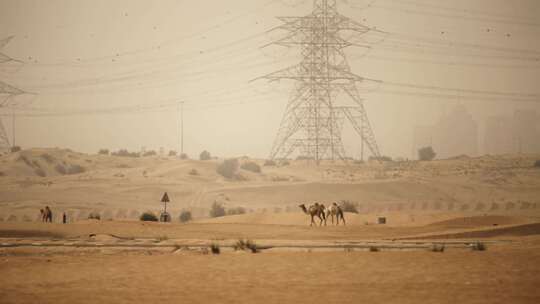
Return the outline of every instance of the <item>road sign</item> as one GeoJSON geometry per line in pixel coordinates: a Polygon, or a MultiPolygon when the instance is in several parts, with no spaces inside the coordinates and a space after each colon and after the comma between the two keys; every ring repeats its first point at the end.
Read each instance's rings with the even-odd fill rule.
{"type": "Polygon", "coordinates": [[[165,202],[170,202],[167,192],[165,192],[161,200],[161,202],[167,203],[165,202]]]}

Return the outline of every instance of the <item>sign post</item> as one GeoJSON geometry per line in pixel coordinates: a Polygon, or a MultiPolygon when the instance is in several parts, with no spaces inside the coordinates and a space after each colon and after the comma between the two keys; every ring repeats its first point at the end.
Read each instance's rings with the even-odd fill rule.
{"type": "Polygon", "coordinates": [[[167,192],[165,192],[161,200],[164,204],[164,212],[161,213],[160,220],[162,222],[169,222],[171,221],[171,217],[167,212],[167,203],[170,202],[169,196],[168,196],[167,192]]]}

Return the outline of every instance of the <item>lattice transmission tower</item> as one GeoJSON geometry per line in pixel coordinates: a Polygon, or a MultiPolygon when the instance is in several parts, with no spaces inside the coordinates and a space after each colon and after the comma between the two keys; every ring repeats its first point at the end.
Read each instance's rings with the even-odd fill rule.
{"type": "Polygon", "coordinates": [[[301,47],[301,63],[261,77],[273,81],[287,79],[295,81],[295,86],[289,100],[270,154],[270,159],[286,159],[294,153],[315,160],[317,164],[324,159],[340,159],[345,160],[346,156],[342,140],[343,122],[348,121],[359,135],[363,145],[365,144],[373,156],[380,157],[380,152],[365,109],[357,87],[357,82],[361,82],[363,78],[352,73],[343,49],[353,45],[341,36],[345,33],[366,34],[369,28],[338,13],[336,0],[314,0],[314,8],[311,14],[303,17],[278,17],[283,23],[278,29],[286,30],[287,34],[272,44],[289,47],[301,47]]]}
{"type": "MultiPolygon", "coordinates": [[[[11,98],[18,95],[24,94],[25,92],[4,82],[0,80],[0,109],[8,105],[11,98]]],[[[0,152],[5,152],[9,150],[11,146],[2,121],[2,117],[0,117],[0,152]]],[[[17,61],[12,58],[0,52],[0,64],[7,63],[13,61],[17,61]]],[[[4,39],[0,40],[0,51],[12,38],[13,37],[9,37],[4,39]]]]}

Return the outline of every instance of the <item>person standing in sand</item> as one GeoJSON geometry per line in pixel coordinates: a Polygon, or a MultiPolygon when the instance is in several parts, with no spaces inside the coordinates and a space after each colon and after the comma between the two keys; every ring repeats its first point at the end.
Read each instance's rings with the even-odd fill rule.
{"type": "Polygon", "coordinates": [[[68,223],[67,222],[67,216],[65,212],[64,211],[62,218],[63,225],[64,224],[68,223]]]}
{"type": "Polygon", "coordinates": [[[50,208],[48,207],[50,206],[46,206],[45,209],[45,222],[49,222],[52,223],[52,212],[50,208]]]}

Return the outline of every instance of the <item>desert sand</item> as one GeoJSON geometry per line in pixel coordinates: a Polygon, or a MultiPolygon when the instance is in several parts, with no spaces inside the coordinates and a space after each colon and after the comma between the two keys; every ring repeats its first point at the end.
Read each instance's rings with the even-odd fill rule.
{"type": "Polygon", "coordinates": [[[61,149],[33,149],[0,156],[0,303],[143,303],[165,301],[176,303],[360,303],[539,303],[540,293],[540,170],[533,165],[540,155],[509,155],[472,158],[464,156],[448,160],[356,163],[326,162],[317,167],[307,161],[292,161],[288,166],[263,166],[264,160],[242,158],[239,162],[254,161],[261,165],[262,173],[239,170],[240,179],[228,180],[215,172],[220,160],[198,161],[159,156],[135,158],[83,154],[61,149]],[[298,208],[299,203],[330,202],[347,200],[357,204],[358,213],[344,213],[348,225],[309,226],[310,218],[298,208]],[[148,211],[158,214],[163,206],[160,200],[165,191],[172,201],[167,205],[173,217],[173,223],[139,222],[139,214],[148,211]],[[209,208],[215,201],[229,208],[244,207],[246,214],[209,218],[209,208]],[[256,243],[257,253],[232,248],[239,239],[249,239],[256,243]],[[46,205],[52,208],[54,224],[39,222],[39,209],[46,205]],[[182,209],[193,212],[193,221],[180,224],[178,217],[182,209]],[[211,244],[221,247],[219,256],[207,251],[211,244]],[[90,212],[100,213],[101,220],[88,220],[90,212]],[[60,224],[63,211],[68,215],[68,224],[60,224]],[[378,217],[386,217],[387,224],[377,225],[378,217]],[[487,248],[483,251],[473,250],[479,243],[487,248]],[[436,246],[444,246],[444,252],[433,252],[436,246]]]}

